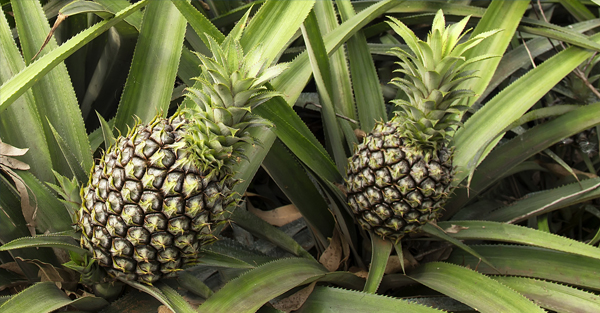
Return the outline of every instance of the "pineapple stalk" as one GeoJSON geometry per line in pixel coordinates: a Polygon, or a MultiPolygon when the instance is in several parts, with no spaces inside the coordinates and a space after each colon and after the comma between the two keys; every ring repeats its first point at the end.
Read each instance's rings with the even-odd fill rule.
{"type": "Polygon", "coordinates": [[[434,18],[432,28],[425,41],[420,40],[405,24],[390,16],[389,26],[408,44],[410,52],[396,47],[391,52],[399,58],[398,70],[403,76],[392,79],[391,83],[404,91],[408,100],[398,99],[392,101],[398,109],[392,119],[386,123],[380,121],[355,149],[355,153],[349,160],[346,185],[348,200],[359,224],[371,234],[373,246],[373,260],[365,288],[365,292],[375,292],[383,275],[383,271],[393,243],[398,244],[405,235],[420,232],[424,224],[436,221],[452,189],[453,175],[451,136],[460,124],[460,115],[466,108],[460,101],[474,94],[471,90],[459,90],[460,83],[476,77],[474,71],[465,70],[466,65],[491,57],[485,56],[466,59],[464,53],[495,32],[489,32],[478,35],[459,43],[464,35],[463,31],[468,21],[469,17],[447,27],[441,9],[434,18]]]}

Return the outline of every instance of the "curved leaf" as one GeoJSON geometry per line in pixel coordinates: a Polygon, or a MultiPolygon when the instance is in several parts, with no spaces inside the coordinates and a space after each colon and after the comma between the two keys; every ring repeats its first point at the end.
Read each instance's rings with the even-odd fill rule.
{"type": "Polygon", "coordinates": [[[390,240],[386,240],[371,232],[372,256],[367,279],[363,291],[367,293],[376,293],[378,289],[389,259],[392,248],[392,243],[390,240]]]}
{"type": "MultiPolygon", "coordinates": [[[[39,112],[36,106],[32,91],[28,90],[4,111],[0,113],[0,136],[3,142],[9,144],[21,147],[35,147],[35,149],[30,149],[20,160],[30,165],[31,167],[30,171],[40,179],[44,181],[53,181],[51,157],[39,112]]],[[[0,18],[0,84],[3,84],[25,68],[25,63],[15,42],[8,23],[5,16],[3,14],[0,18]]]]}
{"type": "Polygon", "coordinates": [[[321,109],[325,132],[326,141],[330,150],[333,154],[335,162],[339,171],[343,172],[347,162],[345,150],[344,149],[341,130],[337,120],[332,94],[332,78],[330,70],[329,58],[324,45],[315,14],[311,11],[301,28],[304,41],[313,73],[313,78],[317,86],[322,105],[321,109]]]}
{"type": "Polygon", "coordinates": [[[589,313],[600,312],[600,296],[571,287],[551,282],[527,278],[517,277],[492,276],[493,279],[511,288],[537,303],[539,305],[550,310],[563,313],[576,312],[589,313]]]}
{"type": "MultiPolygon", "coordinates": [[[[354,94],[356,99],[357,110],[361,129],[366,132],[370,132],[375,125],[376,121],[383,120],[387,121],[387,115],[381,85],[374,62],[367,45],[367,39],[363,30],[359,30],[350,38],[346,44],[354,94]]],[[[356,15],[350,1],[337,1],[341,19],[345,21],[356,15]]]]}
{"type": "Polygon", "coordinates": [[[439,222],[438,225],[447,231],[450,236],[462,240],[490,240],[536,246],[549,249],[596,258],[600,260],[600,248],[586,244],[561,236],[538,230],[517,225],[487,221],[451,221],[449,222],[439,222]],[[452,231],[447,230],[452,229],[452,231]]]}
{"type": "MultiPolygon", "coordinates": [[[[467,121],[457,132],[455,138],[455,145],[456,149],[454,163],[458,167],[456,181],[460,181],[469,175],[469,171],[476,166],[479,161],[476,156],[486,145],[499,135],[501,131],[513,121],[521,116],[556,84],[582,62],[591,56],[594,52],[575,47],[570,47],[557,54],[523,76],[508,87],[503,90],[472,116],[467,121]]],[[[590,38],[595,41],[600,40],[600,35],[595,35],[590,38]]]]}
{"type": "Polygon", "coordinates": [[[410,273],[409,277],[435,290],[451,297],[468,305],[478,311],[483,312],[546,312],[516,292],[497,282],[488,277],[466,268],[452,264],[437,262],[433,262],[419,266],[415,271],[410,273]]]}
{"type": "Polygon", "coordinates": [[[186,20],[171,1],[150,1],[145,11],[129,74],[121,97],[114,124],[117,129],[123,134],[127,132],[127,127],[135,123],[133,116],[139,117],[146,124],[159,113],[166,114],[169,106],[182,49],[186,26],[186,20]]]}
{"type": "Polygon", "coordinates": [[[206,46],[210,46],[204,34],[207,34],[214,38],[219,44],[226,38],[211,22],[190,3],[186,1],[176,0],[171,0],[190,25],[203,41],[206,46]]]}
{"type": "Polygon", "coordinates": [[[315,0],[308,1],[266,1],[250,21],[240,41],[245,50],[248,51],[255,46],[262,45],[265,52],[262,56],[264,59],[268,60],[267,64],[271,63],[288,44],[288,41],[292,38],[299,28],[314,5],[315,0]]]}
{"type": "MultiPolygon", "coordinates": [[[[546,38],[534,38],[503,55],[497,69],[485,90],[480,97],[480,100],[484,99],[504,80],[520,68],[531,64],[531,58],[536,58],[541,54],[551,49],[556,42],[550,41],[546,38]]],[[[579,32],[584,32],[597,27],[600,25],[600,19],[596,19],[570,25],[568,26],[571,30],[579,32]]]]}
{"type": "Polygon", "coordinates": [[[525,160],[565,138],[594,126],[600,123],[600,103],[594,103],[576,109],[554,119],[532,128],[492,150],[476,169],[468,191],[464,186],[456,190],[452,200],[446,207],[448,216],[463,206],[471,199],[488,188],[499,179],[506,176],[508,171],[525,160]]]}
{"type": "Polygon", "coordinates": [[[566,185],[553,189],[534,193],[527,195],[522,199],[515,202],[507,206],[495,210],[486,216],[487,220],[515,223],[539,215],[578,203],[593,199],[600,196],[600,178],[594,178],[566,185]]]}
{"type": "Polygon", "coordinates": [[[34,237],[25,237],[19,238],[0,246],[0,251],[6,251],[14,249],[19,249],[33,247],[46,247],[61,248],[70,251],[74,252],[81,255],[89,253],[87,250],[81,248],[73,238],[73,237],[66,235],[61,235],[51,234],[49,235],[41,235],[34,237]]]}
{"type": "MultiPolygon", "coordinates": [[[[398,1],[384,0],[386,1],[377,2],[362,11],[346,21],[332,31],[326,34],[323,39],[328,54],[333,52],[349,38],[368,23],[399,3],[398,1]]],[[[284,93],[286,102],[290,105],[294,104],[309,80],[312,74],[307,53],[302,53],[293,61],[285,72],[273,80],[272,84],[276,90],[284,93]]]]}
{"type": "Polygon", "coordinates": [[[367,312],[390,313],[404,312],[421,313],[433,313],[442,311],[422,305],[385,296],[371,294],[349,290],[327,287],[316,287],[303,305],[297,312],[302,313],[320,312],[323,313],[348,312],[367,312]]]}
{"type": "Polygon", "coordinates": [[[329,181],[341,183],[343,179],[335,164],[331,159],[329,155],[314,135],[291,107],[288,106],[280,97],[276,97],[264,104],[254,109],[253,111],[264,118],[270,120],[276,126],[272,130],[283,143],[302,161],[316,174],[329,181]]]}
{"type": "Polygon", "coordinates": [[[428,234],[449,242],[468,253],[479,259],[486,264],[493,268],[494,268],[493,264],[492,264],[467,245],[458,240],[454,238],[447,232],[440,228],[442,226],[435,226],[430,223],[428,223],[422,226],[422,231],[428,234]]]}
{"type": "MultiPolygon", "coordinates": [[[[502,274],[530,277],[560,282],[600,290],[600,281],[597,273],[600,266],[600,260],[594,258],[541,248],[526,246],[494,245],[478,245],[471,247],[476,251],[493,263],[502,274]]],[[[484,264],[480,264],[479,260],[459,250],[455,250],[446,261],[474,268],[481,273],[492,274],[498,274],[497,271],[484,264]]]]}
{"type": "Polygon", "coordinates": [[[40,313],[49,313],[70,304],[72,301],[65,293],[56,286],[54,282],[44,282],[35,284],[19,293],[15,295],[0,306],[0,311],[5,312],[17,312],[40,313]],[[31,300],[35,298],[35,302],[31,300]]]}
{"type": "Polygon", "coordinates": [[[333,216],[328,209],[327,204],[302,166],[284,145],[279,141],[275,141],[264,160],[262,166],[273,179],[283,192],[298,209],[307,222],[312,228],[316,238],[325,247],[328,243],[326,238],[332,237],[335,224],[333,216]]]}
{"type": "Polygon", "coordinates": [[[161,282],[158,282],[156,287],[143,284],[133,281],[129,281],[122,278],[116,278],[121,281],[139,290],[149,294],[157,300],[162,303],[174,312],[181,313],[190,313],[195,312],[187,301],[179,294],[173,289],[167,285],[161,282]]]}
{"type": "Polygon", "coordinates": [[[312,256],[305,250],[292,238],[279,229],[269,224],[263,220],[243,209],[236,209],[233,213],[231,218],[236,224],[258,236],[270,241],[289,252],[297,256],[301,256],[305,258],[314,260],[312,256]]]}
{"type": "Polygon", "coordinates": [[[241,313],[250,312],[255,312],[265,303],[274,298],[299,285],[311,282],[327,273],[327,271],[319,264],[313,260],[302,258],[295,259],[282,259],[268,263],[248,272],[229,282],[221,289],[200,306],[199,310],[203,312],[212,313],[224,312],[222,313],[237,312],[241,313]]]}

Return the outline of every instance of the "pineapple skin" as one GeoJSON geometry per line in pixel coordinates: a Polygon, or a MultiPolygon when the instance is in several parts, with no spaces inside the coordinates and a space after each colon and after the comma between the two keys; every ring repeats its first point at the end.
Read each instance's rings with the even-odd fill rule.
{"type": "Polygon", "coordinates": [[[186,150],[182,149],[185,138],[186,129],[190,122],[182,113],[168,119],[157,117],[147,125],[138,124],[125,136],[120,136],[91,170],[89,183],[81,191],[83,202],[78,214],[78,227],[82,230],[81,245],[92,253],[93,257],[112,276],[150,284],[162,278],[173,277],[186,263],[195,262],[200,248],[214,241],[216,237],[212,232],[215,226],[225,222],[223,213],[236,205],[236,196],[232,190],[235,180],[221,171],[202,170],[189,160],[186,150]]]}
{"type": "Polygon", "coordinates": [[[450,192],[453,173],[451,152],[444,144],[433,152],[426,153],[415,145],[408,145],[402,137],[402,124],[393,121],[385,123],[379,121],[374,128],[355,149],[353,156],[349,160],[346,183],[347,199],[357,221],[364,229],[369,230],[384,238],[399,240],[408,234],[419,231],[420,226],[430,221],[437,220],[450,192]]]}

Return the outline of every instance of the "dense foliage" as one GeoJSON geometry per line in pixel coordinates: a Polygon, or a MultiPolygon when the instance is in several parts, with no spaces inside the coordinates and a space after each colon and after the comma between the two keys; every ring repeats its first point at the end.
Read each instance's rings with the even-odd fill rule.
{"type": "MultiPolygon", "coordinates": [[[[430,312],[449,311],[512,312],[600,312],[600,249],[600,159],[599,152],[600,122],[598,6],[595,1],[350,1],[48,0],[1,0],[0,39],[0,312],[52,312],[56,310],[103,312],[147,312],[170,309],[175,312],[430,312]],[[347,196],[349,162],[358,145],[390,120],[400,126],[384,129],[386,136],[396,132],[411,137],[398,142],[419,142],[430,150],[440,147],[452,155],[452,163],[443,165],[454,174],[442,187],[448,195],[432,214],[421,201],[406,202],[427,217],[398,236],[377,230],[386,211],[370,208],[356,220],[357,206],[347,196]],[[161,137],[165,128],[182,112],[200,112],[191,131],[175,137],[190,139],[182,151],[161,143],[159,155],[130,180],[151,176],[137,193],[157,196],[147,201],[153,212],[126,211],[130,228],[156,227],[162,244],[143,249],[127,234],[94,235],[104,214],[122,222],[124,213],[101,209],[110,191],[120,190],[106,171],[109,160],[122,160],[128,136],[148,135],[129,144],[141,161],[150,136],[161,137]],[[230,222],[201,224],[207,245],[194,246],[186,260],[162,271],[148,252],[172,251],[165,230],[177,232],[193,245],[188,229],[179,216],[166,220],[166,210],[156,211],[152,199],[164,200],[153,182],[168,173],[185,177],[188,168],[152,169],[169,152],[185,163],[186,150],[201,168],[190,181],[205,196],[202,208],[225,193],[228,201],[217,217],[230,222]],[[148,265],[147,279],[123,275],[128,258],[148,265]],[[448,88],[429,88],[449,77],[440,74],[465,75],[448,88]],[[441,58],[455,45],[466,49],[446,59],[441,58]],[[93,251],[100,246],[105,254],[101,261],[93,251]],[[102,170],[89,172],[95,164],[102,164],[102,170]],[[264,76],[242,76],[264,70],[264,76]]],[[[351,175],[352,193],[369,194],[358,178],[371,163],[369,154],[351,175]]],[[[183,212],[189,196],[173,186],[183,212]]],[[[417,186],[411,192],[427,192],[427,186],[417,186]]],[[[172,262],[168,254],[161,264],[172,262]]]]}

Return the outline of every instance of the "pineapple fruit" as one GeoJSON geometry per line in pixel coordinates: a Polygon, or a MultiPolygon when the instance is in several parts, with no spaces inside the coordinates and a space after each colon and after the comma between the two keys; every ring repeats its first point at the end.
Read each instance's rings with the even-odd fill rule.
{"type": "Polygon", "coordinates": [[[465,59],[464,53],[494,32],[482,33],[458,45],[468,18],[447,27],[441,9],[436,15],[426,42],[418,39],[412,31],[401,22],[393,18],[388,23],[406,42],[413,54],[398,48],[391,51],[400,59],[398,71],[405,76],[394,78],[391,83],[403,90],[409,101],[398,99],[393,101],[399,110],[389,122],[378,122],[374,128],[355,149],[354,155],[350,157],[346,183],[348,202],[359,224],[364,228],[384,238],[399,240],[407,234],[417,232],[423,224],[437,219],[451,191],[453,180],[453,156],[450,135],[459,123],[460,115],[467,107],[459,104],[461,100],[474,94],[469,90],[461,90],[457,88],[460,83],[474,77],[473,72],[464,69],[465,65],[487,58],[487,56],[465,59]]]}
{"type": "Polygon", "coordinates": [[[170,118],[155,117],[149,124],[138,123],[124,136],[119,137],[92,169],[89,183],[80,190],[83,202],[78,214],[78,227],[82,230],[81,245],[92,253],[95,260],[113,276],[145,283],[152,283],[163,277],[172,277],[185,265],[197,259],[200,248],[214,240],[213,228],[226,220],[223,213],[235,207],[237,196],[232,190],[235,182],[231,167],[245,157],[239,145],[256,141],[247,132],[248,128],[270,124],[265,120],[252,114],[251,109],[279,94],[266,90],[264,84],[284,70],[285,64],[269,68],[263,59],[260,48],[251,49],[245,56],[238,41],[227,38],[220,46],[213,38],[208,38],[213,58],[200,55],[202,74],[198,79],[200,88],[189,88],[186,96],[195,103],[195,107],[182,109],[170,118]]]}

